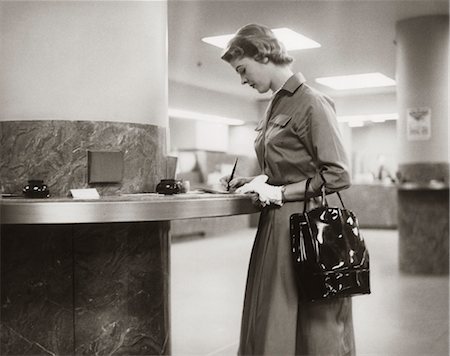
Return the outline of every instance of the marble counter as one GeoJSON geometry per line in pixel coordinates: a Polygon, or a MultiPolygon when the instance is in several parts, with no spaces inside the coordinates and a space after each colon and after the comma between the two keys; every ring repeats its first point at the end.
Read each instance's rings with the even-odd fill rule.
{"type": "Polygon", "coordinates": [[[66,198],[54,199],[32,199],[10,198],[1,200],[1,272],[0,355],[170,355],[170,220],[252,213],[256,211],[248,197],[236,195],[184,194],[170,196],[132,194],[114,197],[105,197],[99,200],[81,201],[66,198]]]}

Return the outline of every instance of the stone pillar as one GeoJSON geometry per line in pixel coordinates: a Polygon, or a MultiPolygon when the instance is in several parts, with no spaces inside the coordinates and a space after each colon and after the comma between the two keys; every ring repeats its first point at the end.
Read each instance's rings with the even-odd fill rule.
{"type": "Polygon", "coordinates": [[[402,272],[432,274],[447,274],[449,266],[449,226],[448,222],[449,214],[448,184],[449,179],[448,132],[448,50],[449,30],[448,15],[435,15],[407,19],[398,22],[396,28],[397,63],[397,97],[399,113],[398,131],[399,153],[399,173],[401,182],[398,193],[398,216],[400,268],[402,272]]]}

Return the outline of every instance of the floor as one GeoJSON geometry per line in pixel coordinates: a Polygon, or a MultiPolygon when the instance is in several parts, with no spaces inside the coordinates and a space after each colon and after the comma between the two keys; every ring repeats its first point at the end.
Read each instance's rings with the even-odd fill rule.
{"type": "MultiPolygon", "coordinates": [[[[248,228],[224,235],[177,241],[172,244],[171,263],[172,281],[171,285],[172,303],[172,351],[173,356],[192,355],[216,356],[236,355],[244,290],[249,257],[256,229],[248,228]]],[[[401,274],[398,269],[397,254],[398,235],[396,230],[362,230],[370,252],[371,262],[371,277],[372,295],[353,297],[355,333],[358,356],[449,356],[449,331],[448,327],[449,313],[449,289],[448,276],[414,276],[401,274]]]]}

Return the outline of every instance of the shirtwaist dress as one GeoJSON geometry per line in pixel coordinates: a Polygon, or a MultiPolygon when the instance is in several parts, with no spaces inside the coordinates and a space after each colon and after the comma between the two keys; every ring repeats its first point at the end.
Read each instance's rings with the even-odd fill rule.
{"type": "MultiPolygon", "coordinates": [[[[263,355],[278,356],[301,355],[328,355],[339,356],[355,354],[352,317],[351,298],[345,298],[311,303],[299,301],[293,271],[290,253],[289,218],[291,214],[302,211],[304,202],[287,202],[282,207],[266,206],[261,212],[258,228],[250,260],[241,327],[239,355],[263,355]]],[[[262,172],[268,176],[268,184],[281,185],[302,181],[312,176],[311,189],[318,190],[322,183],[319,171],[324,175],[327,189],[333,191],[347,188],[350,182],[346,155],[341,141],[332,101],[324,95],[307,86],[301,72],[293,75],[275,95],[270,103],[265,119],[261,121],[257,128],[258,133],[255,143],[255,149],[262,172]]]]}

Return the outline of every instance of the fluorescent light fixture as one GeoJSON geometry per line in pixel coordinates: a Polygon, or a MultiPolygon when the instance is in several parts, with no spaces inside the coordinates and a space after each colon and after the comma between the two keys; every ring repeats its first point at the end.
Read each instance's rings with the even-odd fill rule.
{"type": "Polygon", "coordinates": [[[356,89],[365,88],[369,88],[391,86],[395,86],[396,82],[392,79],[378,72],[373,73],[369,73],[352,75],[340,76],[317,78],[314,80],[318,83],[332,88],[338,90],[356,89]]]}
{"type": "Polygon", "coordinates": [[[168,113],[169,117],[181,119],[186,119],[204,121],[236,126],[239,125],[243,125],[245,122],[242,120],[238,119],[219,116],[215,115],[207,114],[191,111],[179,109],[169,108],[168,113]]]}
{"type": "Polygon", "coordinates": [[[387,113],[385,114],[376,114],[358,115],[338,116],[337,119],[340,122],[344,122],[348,123],[349,126],[354,127],[358,127],[358,123],[370,121],[375,123],[379,123],[392,120],[398,120],[398,114],[396,113],[387,113]]]}
{"type": "Polygon", "coordinates": [[[283,43],[287,50],[298,50],[302,49],[317,48],[322,46],[319,43],[311,39],[288,28],[280,28],[278,29],[274,29],[273,31],[276,37],[283,43]]]}
{"type": "MultiPolygon", "coordinates": [[[[297,50],[304,49],[321,47],[321,45],[317,42],[288,28],[278,28],[272,30],[277,38],[282,42],[287,50],[297,50]]],[[[202,38],[202,41],[220,48],[224,49],[227,45],[230,39],[233,38],[234,34],[228,34],[224,35],[216,36],[202,38]]]]}

